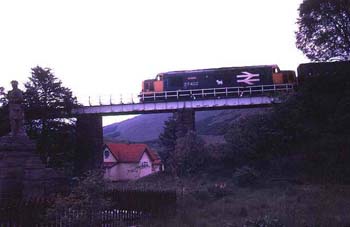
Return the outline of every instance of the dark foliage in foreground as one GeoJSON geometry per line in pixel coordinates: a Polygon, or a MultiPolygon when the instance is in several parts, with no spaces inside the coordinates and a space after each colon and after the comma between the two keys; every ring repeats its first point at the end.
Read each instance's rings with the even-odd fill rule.
{"type": "Polygon", "coordinates": [[[212,147],[205,146],[204,141],[193,131],[188,131],[187,133],[182,124],[177,121],[175,117],[170,117],[165,123],[164,129],[163,133],[159,137],[162,148],[159,153],[164,163],[165,163],[166,171],[178,176],[183,176],[197,173],[199,171],[208,168],[209,160],[210,159],[208,150],[212,147]]]}
{"type": "Polygon", "coordinates": [[[177,133],[177,123],[174,117],[170,117],[165,123],[164,130],[162,134],[160,134],[159,138],[162,148],[159,153],[160,156],[166,167],[167,171],[174,171],[174,165],[173,167],[175,156],[175,149],[177,137],[176,131],[177,133]]]}
{"type": "Polygon", "coordinates": [[[350,168],[347,164],[350,160],[350,77],[345,74],[338,73],[332,75],[307,78],[294,94],[280,97],[285,100],[268,111],[257,112],[256,114],[247,115],[229,126],[225,135],[226,145],[212,148],[200,141],[196,135],[191,133],[178,138],[175,119],[171,119],[167,122],[164,132],[161,137],[163,148],[161,155],[169,171],[179,176],[191,174],[196,174],[201,171],[209,171],[218,167],[231,171],[233,175],[235,169],[250,166],[259,171],[266,171],[274,175],[297,177],[339,182],[350,182],[350,168]]]}
{"type": "Polygon", "coordinates": [[[8,103],[5,90],[3,87],[0,87],[0,136],[3,136],[9,133],[10,131],[10,126],[8,112],[8,103]]]}
{"type": "Polygon", "coordinates": [[[48,211],[47,218],[49,220],[55,220],[56,215],[60,214],[62,220],[72,220],[72,224],[81,225],[87,225],[91,222],[95,224],[94,222],[98,223],[101,217],[97,211],[100,211],[106,208],[110,205],[110,201],[105,198],[106,183],[103,179],[103,171],[91,171],[84,174],[86,175],[77,180],[76,185],[72,189],[69,195],[64,196],[60,195],[56,198],[52,206],[48,211]],[[77,218],[77,213],[70,213],[64,212],[68,210],[79,211],[79,218],[77,218]]]}
{"type": "MultiPolygon", "coordinates": [[[[235,167],[249,164],[266,169],[271,162],[271,160],[275,160],[275,164],[281,160],[287,158],[287,164],[291,164],[293,161],[297,162],[298,171],[310,176],[344,182],[350,182],[350,168],[347,164],[350,160],[350,78],[346,75],[337,74],[337,75],[309,78],[305,82],[293,96],[287,98],[284,103],[274,107],[270,113],[252,116],[245,119],[238,124],[233,125],[225,136],[227,143],[224,160],[227,165],[235,167]]],[[[280,168],[285,168],[281,164],[280,168]]]]}
{"type": "Polygon", "coordinates": [[[199,138],[195,132],[191,131],[183,137],[179,138],[176,142],[175,152],[176,172],[177,176],[183,176],[195,173],[206,168],[210,162],[209,163],[209,158],[208,153],[203,141],[199,138]]]}

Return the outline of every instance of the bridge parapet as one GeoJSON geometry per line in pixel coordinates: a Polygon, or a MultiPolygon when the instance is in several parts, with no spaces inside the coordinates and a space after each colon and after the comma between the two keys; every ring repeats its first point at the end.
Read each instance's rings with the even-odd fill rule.
{"type": "Polygon", "coordinates": [[[124,104],[130,104],[150,102],[174,101],[202,99],[225,98],[239,97],[262,96],[276,93],[277,92],[289,92],[294,90],[296,84],[272,84],[270,85],[249,86],[245,87],[233,87],[213,88],[201,89],[185,90],[175,91],[153,92],[147,92],[141,93],[137,95],[133,94],[107,95],[94,96],[90,96],[87,98],[79,101],[87,106],[102,106],[124,104]]]}
{"type": "Polygon", "coordinates": [[[181,91],[174,91],[147,93],[143,93],[138,97],[144,102],[139,102],[135,103],[133,99],[130,103],[123,103],[122,98],[118,103],[113,102],[112,95],[107,102],[102,102],[102,100],[107,100],[100,97],[98,103],[94,105],[90,102],[90,105],[73,109],[72,115],[91,114],[106,115],[141,114],[150,113],[173,112],[180,109],[207,110],[212,109],[239,108],[245,108],[271,106],[271,104],[280,102],[276,94],[280,92],[289,92],[294,90],[294,84],[281,84],[277,85],[268,85],[244,87],[235,87],[208,89],[187,90],[181,91]]]}
{"type": "Polygon", "coordinates": [[[244,108],[259,107],[264,107],[272,105],[274,103],[280,103],[279,99],[275,97],[262,96],[260,97],[247,97],[229,98],[219,99],[197,100],[178,101],[166,102],[143,103],[127,104],[108,105],[94,106],[87,106],[74,109],[73,112],[74,115],[88,114],[107,115],[139,114],[152,113],[173,112],[179,109],[207,110],[212,109],[244,108]]]}

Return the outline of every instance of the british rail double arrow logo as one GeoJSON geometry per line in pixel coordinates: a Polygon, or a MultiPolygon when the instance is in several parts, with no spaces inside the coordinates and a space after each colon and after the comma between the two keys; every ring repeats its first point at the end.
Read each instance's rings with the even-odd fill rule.
{"type": "Polygon", "coordinates": [[[261,80],[259,78],[260,74],[254,74],[247,72],[242,72],[242,74],[241,75],[237,75],[237,83],[244,83],[248,85],[254,85],[254,82],[257,82],[261,80]],[[243,79],[238,79],[238,78],[242,78],[243,79]]]}

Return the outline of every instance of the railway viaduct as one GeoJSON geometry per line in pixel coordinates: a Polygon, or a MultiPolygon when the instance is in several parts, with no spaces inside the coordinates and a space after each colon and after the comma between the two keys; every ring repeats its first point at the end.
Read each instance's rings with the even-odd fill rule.
{"type": "Polygon", "coordinates": [[[78,152],[81,159],[78,164],[80,169],[84,170],[100,166],[102,162],[101,148],[103,144],[103,140],[102,117],[104,116],[157,113],[173,113],[182,127],[191,130],[195,130],[195,111],[211,110],[234,109],[268,107],[276,103],[280,103],[279,94],[282,92],[290,92],[294,90],[293,84],[284,84],[268,88],[261,86],[258,88],[246,88],[244,92],[241,91],[236,94],[228,94],[227,91],[222,94],[213,90],[211,97],[209,99],[202,97],[195,99],[182,100],[179,96],[175,99],[158,101],[156,99],[149,102],[141,103],[113,104],[101,105],[103,104],[85,106],[73,109],[72,113],[77,119],[77,133],[79,148],[78,152]]]}

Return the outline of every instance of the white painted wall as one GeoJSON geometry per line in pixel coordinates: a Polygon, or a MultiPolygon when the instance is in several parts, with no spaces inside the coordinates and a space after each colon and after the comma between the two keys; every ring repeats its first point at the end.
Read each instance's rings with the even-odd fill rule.
{"type": "Polygon", "coordinates": [[[138,164],[136,163],[121,163],[117,165],[118,167],[118,176],[119,180],[135,180],[139,178],[139,173],[138,164]]]}
{"type": "Polygon", "coordinates": [[[105,180],[109,180],[113,181],[114,179],[113,180],[113,176],[112,172],[114,167],[110,168],[105,168],[104,178],[105,180]]]}
{"type": "Polygon", "coordinates": [[[111,168],[107,168],[104,175],[105,179],[107,179],[113,181],[133,180],[135,180],[139,178],[140,169],[138,167],[138,163],[119,163],[111,168]]]}

